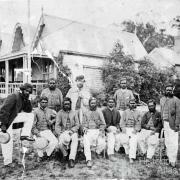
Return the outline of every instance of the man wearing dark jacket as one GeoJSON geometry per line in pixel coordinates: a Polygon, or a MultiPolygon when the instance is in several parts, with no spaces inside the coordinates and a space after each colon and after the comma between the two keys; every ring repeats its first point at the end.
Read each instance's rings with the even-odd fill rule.
{"type": "Polygon", "coordinates": [[[114,108],[115,106],[115,99],[113,97],[109,97],[107,103],[108,101],[108,105],[107,108],[103,109],[102,113],[103,113],[106,124],[107,138],[107,152],[108,156],[111,161],[114,161],[114,151],[116,135],[119,131],[120,133],[120,119],[121,117],[119,111],[114,108]]]}
{"type": "Polygon", "coordinates": [[[147,158],[151,160],[155,152],[155,150],[159,143],[159,134],[161,131],[162,127],[161,114],[156,109],[156,105],[155,101],[151,99],[151,100],[148,101],[148,105],[149,111],[144,114],[142,118],[141,125],[142,130],[141,131],[138,138],[138,143],[143,154],[145,154],[147,151],[147,158]]]}
{"type": "Polygon", "coordinates": [[[4,167],[1,174],[3,177],[5,173],[6,175],[6,167],[8,167],[8,165],[12,163],[13,142],[13,140],[12,135],[13,137],[12,124],[15,123],[20,122],[24,122],[24,126],[22,129],[22,131],[20,139],[23,140],[33,141],[33,139],[29,137],[31,133],[31,129],[33,124],[33,120],[34,116],[33,116],[31,103],[29,100],[29,95],[32,91],[32,85],[31,85],[27,83],[20,87],[20,92],[17,92],[8,96],[0,109],[0,131],[4,132],[4,133],[8,132],[10,135],[10,141],[6,144],[1,144],[3,157],[4,157],[4,167]]]}

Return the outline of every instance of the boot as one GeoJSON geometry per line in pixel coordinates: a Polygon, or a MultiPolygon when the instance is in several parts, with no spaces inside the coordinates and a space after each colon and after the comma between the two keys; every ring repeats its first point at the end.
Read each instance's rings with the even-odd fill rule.
{"type": "Polygon", "coordinates": [[[75,164],[74,160],[72,159],[70,159],[68,164],[69,166],[69,168],[74,168],[75,164]]]}

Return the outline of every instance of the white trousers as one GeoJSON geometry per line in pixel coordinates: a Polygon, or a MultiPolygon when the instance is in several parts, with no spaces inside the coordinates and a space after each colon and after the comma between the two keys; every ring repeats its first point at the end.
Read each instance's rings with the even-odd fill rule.
{"type": "Polygon", "coordinates": [[[169,122],[164,121],[164,130],[165,140],[166,152],[170,162],[175,163],[177,159],[178,147],[178,132],[176,132],[170,128],[169,123],[169,122]]]}
{"type": "Polygon", "coordinates": [[[106,146],[105,137],[103,137],[99,136],[99,129],[88,129],[87,133],[83,135],[85,136],[83,138],[84,148],[84,152],[86,159],[86,161],[91,160],[91,146],[95,146],[96,148],[96,153],[99,154],[104,150],[106,146]]]}
{"type": "Polygon", "coordinates": [[[78,135],[77,133],[73,133],[71,136],[69,135],[68,131],[66,131],[62,133],[59,138],[59,147],[61,151],[63,154],[63,156],[67,156],[68,154],[68,152],[67,152],[70,147],[70,149],[69,159],[75,160],[76,154],[77,154],[78,140],[78,135]],[[67,149],[64,145],[65,143],[65,139],[67,139],[67,136],[70,136],[70,141],[68,146],[67,149]]]}
{"type": "Polygon", "coordinates": [[[11,139],[10,140],[7,144],[1,144],[2,149],[2,153],[4,160],[4,165],[8,165],[8,164],[12,163],[13,144],[13,131],[12,127],[13,123],[24,122],[24,127],[22,129],[21,136],[29,136],[31,135],[31,131],[34,119],[34,115],[33,113],[29,113],[21,112],[22,113],[18,113],[17,117],[15,118],[13,122],[7,130],[7,131],[10,135],[11,139]]]}
{"type": "Polygon", "coordinates": [[[134,128],[126,128],[126,133],[120,133],[116,135],[116,137],[115,150],[118,151],[121,146],[123,146],[125,150],[125,152],[128,156],[129,153],[129,158],[133,158],[134,159],[136,158],[137,144],[138,134],[140,133],[133,134],[134,128]]]}
{"type": "Polygon", "coordinates": [[[107,154],[110,155],[114,154],[114,150],[115,146],[116,138],[117,135],[116,134],[117,128],[115,126],[110,126],[109,129],[111,129],[111,127],[113,127],[113,131],[112,129],[111,131],[107,133],[107,154]]]}
{"type": "Polygon", "coordinates": [[[159,133],[155,133],[154,135],[150,135],[152,131],[150,130],[142,129],[140,133],[139,132],[138,140],[138,144],[143,154],[145,154],[147,151],[147,158],[150,159],[152,158],[159,143],[159,137],[158,139],[159,133]]]}
{"type": "Polygon", "coordinates": [[[43,152],[46,152],[48,157],[49,156],[50,156],[54,150],[57,145],[58,145],[58,141],[54,134],[53,134],[51,130],[43,130],[45,131],[40,131],[41,138],[42,137],[43,137],[47,139],[49,143],[47,147],[43,150],[41,150],[37,149],[37,152],[39,157],[43,157],[43,152]]]}

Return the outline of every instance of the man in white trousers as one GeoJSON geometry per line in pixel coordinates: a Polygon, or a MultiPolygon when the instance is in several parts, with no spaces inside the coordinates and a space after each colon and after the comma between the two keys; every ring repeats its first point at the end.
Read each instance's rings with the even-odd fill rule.
{"type": "MultiPolygon", "coordinates": [[[[85,112],[88,108],[89,104],[89,99],[91,95],[89,88],[86,86],[85,79],[84,75],[80,75],[76,77],[75,82],[76,82],[69,90],[66,96],[70,98],[72,102],[72,109],[73,111],[78,110],[80,125],[82,122],[82,115],[84,110],[85,112]]],[[[81,128],[79,130],[79,134],[82,135],[81,128]]]]}
{"type": "Polygon", "coordinates": [[[138,136],[141,126],[140,121],[141,123],[141,117],[140,113],[136,108],[136,106],[135,99],[131,99],[129,102],[129,109],[125,110],[122,115],[120,123],[120,127],[122,130],[122,132],[117,135],[116,138],[116,143],[115,150],[118,151],[121,146],[123,146],[125,150],[125,153],[130,156],[129,157],[130,163],[133,163],[134,159],[136,159],[137,144],[138,136]]]}
{"type": "Polygon", "coordinates": [[[58,112],[56,119],[55,130],[58,135],[59,141],[59,147],[63,155],[63,160],[62,169],[66,169],[66,161],[68,154],[68,149],[70,149],[69,160],[69,167],[72,168],[75,166],[75,160],[77,152],[78,142],[78,134],[77,134],[79,126],[79,120],[77,116],[76,117],[76,112],[71,109],[71,99],[67,97],[65,97],[63,101],[63,109],[58,112]]]}
{"type": "Polygon", "coordinates": [[[176,97],[173,94],[173,86],[172,84],[168,84],[166,87],[165,92],[165,96],[163,96],[160,100],[161,111],[161,115],[163,122],[164,127],[165,143],[167,155],[169,160],[169,164],[174,167],[175,167],[177,158],[178,148],[178,135],[180,120],[180,100],[176,97]]]}
{"type": "Polygon", "coordinates": [[[93,97],[89,99],[89,110],[83,114],[82,128],[84,133],[83,141],[84,147],[84,152],[86,159],[87,167],[91,168],[92,167],[91,154],[91,146],[95,146],[96,148],[96,153],[98,158],[100,154],[106,147],[105,138],[105,132],[104,130],[106,126],[104,118],[102,112],[98,109],[97,108],[97,99],[93,97]]]}
{"type": "Polygon", "coordinates": [[[147,153],[146,157],[147,157],[148,160],[151,160],[154,155],[157,145],[158,147],[159,141],[159,133],[161,132],[162,126],[161,114],[156,109],[156,102],[152,99],[151,98],[148,102],[148,105],[149,111],[144,114],[142,118],[141,125],[141,132],[139,133],[138,144],[139,145],[141,150],[144,155],[147,153]]]}
{"type": "Polygon", "coordinates": [[[47,147],[44,149],[43,150],[37,149],[37,151],[39,158],[38,160],[39,162],[49,158],[54,150],[58,143],[58,141],[57,139],[50,129],[52,124],[54,123],[55,119],[53,119],[54,117],[54,111],[46,106],[48,106],[48,99],[46,96],[42,96],[40,99],[40,107],[37,108],[34,112],[34,121],[32,129],[32,134],[36,136],[37,137],[42,137],[48,140],[49,143],[47,147]]]}
{"type": "Polygon", "coordinates": [[[1,144],[3,157],[4,159],[4,167],[2,168],[1,177],[2,179],[5,178],[12,163],[13,143],[13,131],[12,129],[13,123],[24,122],[24,126],[22,129],[20,140],[23,140],[34,141],[34,139],[30,137],[31,133],[31,130],[33,122],[33,116],[31,103],[29,99],[29,96],[32,92],[32,88],[33,88],[31,84],[26,83],[20,87],[20,91],[9,95],[5,100],[1,108],[0,109],[0,131],[4,132],[4,133],[8,132],[10,135],[10,141],[6,144],[1,144]]]}
{"type": "Polygon", "coordinates": [[[107,101],[107,105],[109,105],[104,109],[102,111],[106,123],[106,127],[107,143],[107,152],[109,160],[114,161],[115,161],[114,154],[115,143],[116,139],[116,136],[119,132],[120,134],[120,119],[121,117],[119,111],[115,109],[115,99],[113,97],[109,97],[107,101]]]}

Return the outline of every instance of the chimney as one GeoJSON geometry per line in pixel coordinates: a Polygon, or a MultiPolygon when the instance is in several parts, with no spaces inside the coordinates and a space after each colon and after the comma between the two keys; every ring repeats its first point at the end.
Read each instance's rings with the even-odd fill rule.
{"type": "Polygon", "coordinates": [[[175,41],[174,49],[176,53],[180,55],[180,27],[178,27],[177,31],[177,35],[174,37],[175,41]]]}

